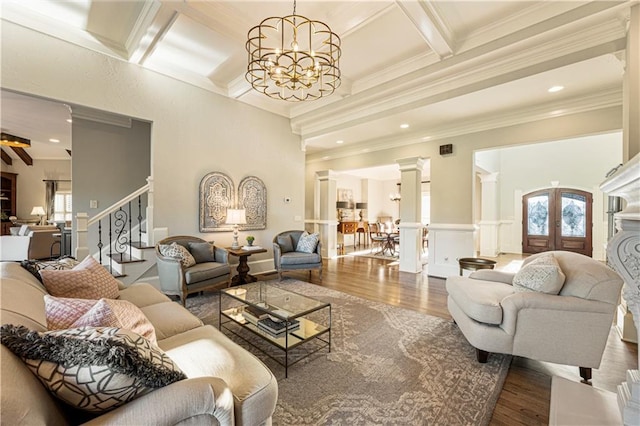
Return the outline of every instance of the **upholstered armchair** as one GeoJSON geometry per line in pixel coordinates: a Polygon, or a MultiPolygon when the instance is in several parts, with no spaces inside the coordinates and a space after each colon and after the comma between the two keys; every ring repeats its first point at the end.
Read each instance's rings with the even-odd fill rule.
{"type": "Polygon", "coordinates": [[[200,238],[191,236],[174,236],[163,239],[156,244],[157,267],[162,293],[179,296],[183,305],[185,305],[187,295],[193,293],[209,290],[213,290],[228,287],[230,283],[231,275],[227,251],[212,244],[200,238]]]}
{"type": "Polygon", "coordinates": [[[486,362],[490,352],[510,354],[537,360],[580,367],[580,374],[586,383],[591,379],[591,369],[599,367],[612,324],[613,317],[618,303],[623,282],[618,274],[601,262],[580,254],[562,251],[552,251],[529,256],[517,274],[491,270],[482,270],[474,272],[467,277],[453,276],[447,278],[448,308],[454,320],[470,344],[475,347],[479,362],[486,362]]]}
{"type": "Polygon", "coordinates": [[[322,258],[321,256],[322,244],[317,237],[317,234],[308,234],[300,230],[292,230],[278,233],[273,239],[273,246],[274,264],[279,276],[280,281],[282,278],[282,272],[286,271],[303,270],[309,270],[310,277],[313,270],[317,269],[319,273],[319,278],[322,279],[322,258]],[[299,244],[301,238],[307,238],[311,245],[299,244]]]}

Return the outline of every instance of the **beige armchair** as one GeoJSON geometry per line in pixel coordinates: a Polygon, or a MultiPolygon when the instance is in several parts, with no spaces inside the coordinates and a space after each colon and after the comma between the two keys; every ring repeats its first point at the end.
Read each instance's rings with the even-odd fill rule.
{"type": "MultiPolygon", "coordinates": [[[[559,294],[549,294],[538,291],[519,291],[514,282],[516,274],[490,270],[475,271],[468,277],[451,276],[447,278],[448,310],[470,344],[475,347],[479,362],[486,362],[490,352],[510,354],[543,361],[580,367],[580,374],[586,383],[591,379],[591,369],[599,367],[612,324],[613,317],[618,303],[623,282],[619,275],[603,263],[586,256],[570,252],[556,251],[552,252],[564,276],[564,283],[560,282],[559,294]]],[[[523,263],[523,269],[533,261],[547,253],[540,253],[527,258],[523,263]]]]}
{"type": "Polygon", "coordinates": [[[186,236],[174,236],[163,239],[156,244],[157,269],[162,292],[168,295],[175,295],[179,296],[184,306],[188,294],[227,287],[230,285],[231,275],[227,251],[222,248],[217,247],[198,237],[186,236]],[[187,267],[178,256],[168,256],[163,254],[163,246],[169,246],[173,243],[182,246],[192,257],[194,263],[187,267]]]}

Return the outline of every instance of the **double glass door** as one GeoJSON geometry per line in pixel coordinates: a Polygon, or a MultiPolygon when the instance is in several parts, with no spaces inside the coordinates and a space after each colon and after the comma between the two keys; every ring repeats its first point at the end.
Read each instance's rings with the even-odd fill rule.
{"type": "Polygon", "coordinates": [[[592,193],[572,189],[558,188],[550,188],[529,193],[523,196],[523,253],[535,253],[553,250],[563,250],[576,252],[592,257],[592,193]]]}

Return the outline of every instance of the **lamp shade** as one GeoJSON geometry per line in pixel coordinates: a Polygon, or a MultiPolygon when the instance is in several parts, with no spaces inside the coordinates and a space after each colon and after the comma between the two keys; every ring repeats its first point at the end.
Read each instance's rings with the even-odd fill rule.
{"type": "Polygon", "coordinates": [[[345,209],[349,207],[349,202],[345,201],[340,201],[336,202],[336,208],[343,209],[345,209]]]}
{"type": "Polygon", "coordinates": [[[246,224],[246,214],[245,209],[227,209],[226,224],[236,225],[241,224],[246,224]]]}
{"type": "Polygon", "coordinates": [[[42,206],[34,206],[30,214],[36,216],[43,216],[47,214],[42,206]]]}
{"type": "Polygon", "coordinates": [[[367,203],[363,202],[359,202],[361,203],[356,203],[356,208],[359,209],[367,209],[368,207],[367,203]]]}

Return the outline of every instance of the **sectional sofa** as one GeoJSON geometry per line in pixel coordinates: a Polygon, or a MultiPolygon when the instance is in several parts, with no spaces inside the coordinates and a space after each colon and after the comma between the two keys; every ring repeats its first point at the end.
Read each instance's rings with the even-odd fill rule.
{"type": "MultiPolygon", "coordinates": [[[[149,425],[259,425],[270,424],[278,396],[278,386],[275,376],[261,361],[210,325],[206,325],[179,304],[172,301],[149,284],[137,283],[126,288],[120,286],[119,299],[129,301],[138,307],[154,326],[158,345],[185,374],[186,378],[154,390],[112,410],[98,415],[90,415],[71,408],[53,396],[18,356],[3,345],[0,349],[1,373],[1,424],[56,425],[78,424],[149,425]]],[[[42,332],[47,330],[44,297],[47,291],[37,278],[17,263],[0,261],[0,319],[2,324],[22,325],[29,329],[42,332]]]]}

